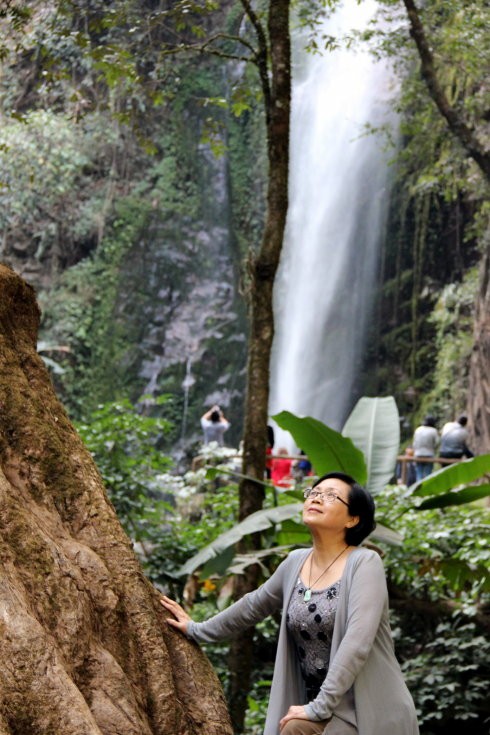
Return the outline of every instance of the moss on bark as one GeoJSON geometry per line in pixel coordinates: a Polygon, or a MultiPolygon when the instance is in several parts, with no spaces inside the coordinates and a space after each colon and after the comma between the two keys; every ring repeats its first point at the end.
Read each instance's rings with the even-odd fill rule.
{"type": "Polygon", "coordinates": [[[147,581],[107,497],[99,473],[53,391],[48,373],[36,350],[39,311],[33,290],[9,268],[0,265],[0,555],[3,566],[0,590],[0,649],[2,660],[0,675],[0,733],[31,735],[120,735],[198,735],[232,735],[222,691],[211,667],[199,649],[166,627],[158,593],[147,581]]]}

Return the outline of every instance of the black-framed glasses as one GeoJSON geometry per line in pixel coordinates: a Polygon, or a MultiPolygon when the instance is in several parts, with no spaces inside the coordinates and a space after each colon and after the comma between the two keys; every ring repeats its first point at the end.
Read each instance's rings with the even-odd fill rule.
{"type": "Polygon", "coordinates": [[[347,507],[349,508],[349,503],[344,500],[337,494],[331,490],[323,491],[317,490],[314,488],[306,488],[304,491],[304,498],[312,500],[314,499],[319,500],[323,503],[327,503],[330,504],[337,500],[341,502],[347,507]]]}

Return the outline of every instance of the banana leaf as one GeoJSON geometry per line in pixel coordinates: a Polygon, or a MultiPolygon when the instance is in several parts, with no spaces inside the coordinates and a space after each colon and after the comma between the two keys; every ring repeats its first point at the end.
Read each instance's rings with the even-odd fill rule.
{"type": "Polygon", "coordinates": [[[422,497],[440,495],[460,486],[465,485],[490,473],[490,454],[479,455],[479,456],[450,465],[433,473],[424,479],[413,484],[409,489],[413,495],[422,497]]]}
{"type": "Polygon", "coordinates": [[[469,503],[490,496],[490,484],[483,484],[485,485],[471,486],[466,487],[461,490],[454,490],[443,494],[430,497],[423,501],[416,509],[419,510],[424,510],[437,508],[441,508],[469,503]]]}
{"type": "Polygon", "coordinates": [[[367,478],[367,472],[364,457],[362,453],[349,438],[328,427],[320,421],[312,417],[298,417],[288,411],[284,411],[272,417],[279,427],[291,433],[297,445],[305,452],[312,464],[317,475],[322,475],[328,472],[340,471],[353,477],[360,483],[365,485],[367,478]]]}
{"type": "Polygon", "coordinates": [[[299,515],[302,509],[302,503],[294,503],[258,511],[250,515],[241,522],[222,534],[182,565],[176,573],[177,577],[190,575],[197,569],[207,563],[211,559],[220,555],[247,535],[265,530],[285,520],[299,515]]]}
{"type": "Polygon", "coordinates": [[[381,491],[390,481],[394,474],[399,447],[400,437],[399,414],[394,397],[361,397],[343,427],[342,434],[351,439],[354,444],[363,454],[367,467],[367,489],[374,495],[381,491]]]}

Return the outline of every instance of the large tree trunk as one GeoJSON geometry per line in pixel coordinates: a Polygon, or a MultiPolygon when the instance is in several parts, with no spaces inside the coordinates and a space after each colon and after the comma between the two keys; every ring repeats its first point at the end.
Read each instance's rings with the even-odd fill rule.
{"type": "MultiPolygon", "coordinates": [[[[271,0],[269,6],[267,35],[270,54],[270,77],[266,67],[268,53],[264,33],[255,21],[259,45],[259,65],[266,109],[269,172],[266,222],[260,250],[250,255],[249,264],[250,285],[249,298],[250,329],[248,347],[247,384],[244,415],[243,454],[243,472],[245,476],[240,485],[240,520],[262,508],[264,497],[263,481],[265,468],[269,391],[270,361],[274,331],[273,302],[273,287],[282,248],[288,205],[289,137],[290,120],[291,74],[289,19],[289,0],[271,0]]],[[[252,631],[247,631],[232,643],[230,652],[231,685],[230,710],[235,728],[238,732],[242,731],[250,678],[252,631]]],[[[237,580],[235,595],[239,597],[257,586],[258,570],[251,568],[248,573],[237,580]]],[[[248,0],[242,0],[245,7],[249,7],[248,0]]]]}
{"type": "Polygon", "coordinates": [[[469,423],[472,436],[471,447],[476,454],[485,453],[490,450],[490,227],[486,236],[486,246],[480,266],[480,278],[479,287],[476,299],[475,316],[474,343],[470,364],[470,369],[468,399],[468,407],[469,423]]]}
{"type": "Polygon", "coordinates": [[[167,627],[158,593],[147,580],[108,500],[94,462],[75,431],[53,391],[47,370],[36,352],[39,312],[32,289],[11,270],[0,264],[0,540],[2,571],[0,594],[1,655],[0,682],[0,735],[232,735],[221,687],[201,650],[167,627]]]}

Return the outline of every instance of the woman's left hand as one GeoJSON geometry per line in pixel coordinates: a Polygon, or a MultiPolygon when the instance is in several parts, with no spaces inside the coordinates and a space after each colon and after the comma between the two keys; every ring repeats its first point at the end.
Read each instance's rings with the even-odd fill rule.
{"type": "Polygon", "coordinates": [[[306,715],[305,710],[303,706],[291,706],[288,710],[287,714],[280,720],[279,725],[281,731],[285,725],[289,720],[294,719],[301,719],[306,720],[310,719],[306,715]]]}

